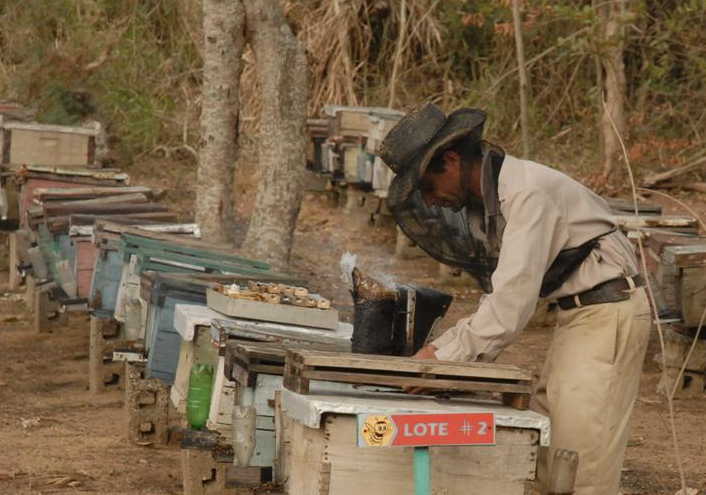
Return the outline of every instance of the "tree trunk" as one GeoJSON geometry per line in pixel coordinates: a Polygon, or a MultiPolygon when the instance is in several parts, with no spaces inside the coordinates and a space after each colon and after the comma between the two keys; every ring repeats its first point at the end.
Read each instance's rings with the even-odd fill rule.
{"type": "Polygon", "coordinates": [[[234,165],[236,157],[237,129],[239,106],[239,84],[242,67],[242,54],[245,41],[244,35],[245,11],[240,1],[228,0],[203,0],[203,22],[204,28],[202,109],[201,114],[201,144],[199,152],[199,167],[197,177],[196,221],[199,225],[204,239],[213,242],[226,242],[232,239],[233,225],[233,208],[232,204],[234,165]]]}
{"type": "Polygon", "coordinates": [[[288,265],[295,227],[301,201],[303,176],[305,160],[305,126],[308,89],[307,82],[307,62],[303,47],[294,36],[285,18],[279,0],[250,0],[245,3],[249,39],[252,45],[257,62],[258,76],[262,90],[262,105],[258,143],[259,155],[259,182],[256,202],[242,250],[250,256],[266,261],[279,268],[288,265]]]}
{"type": "Polygon", "coordinates": [[[600,5],[598,10],[602,25],[603,42],[606,47],[601,59],[604,75],[604,100],[605,104],[602,109],[601,127],[603,138],[603,176],[607,178],[615,173],[621,174],[622,170],[616,170],[616,163],[620,162],[621,150],[618,134],[624,137],[625,127],[624,102],[626,86],[625,71],[623,55],[625,45],[624,18],[626,6],[624,0],[612,0],[600,5]]]}
{"type": "Polygon", "coordinates": [[[516,46],[520,91],[521,126],[522,146],[524,158],[529,158],[531,151],[529,132],[528,103],[528,82],[522,33],[522,24],[520,8],[520,0],[513,0],[512,8],[513,14],[514,31],[516,46]]]}

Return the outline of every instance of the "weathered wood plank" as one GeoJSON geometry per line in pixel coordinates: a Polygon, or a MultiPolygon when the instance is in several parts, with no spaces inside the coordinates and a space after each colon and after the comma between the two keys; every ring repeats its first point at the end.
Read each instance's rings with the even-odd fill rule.
{"type": "Polygon", "coordinates": [[[407,387],[419,387],[432,390],[477,391],[508,393],[529,394],[531,389],[529,384],[522,384],[500,383],[477,380],[456,378],[452,379],[394,376],[369,373],[357,373],[329,371],[322,371],[304,368],[300,371],[299,375],[302,379],[373,385],[382,385],[402,388],[407,387]]]}
{"type": "Polygon", "coordinates": [[[667,215],[613,215],[613,221],[622,228],[627,229],[637,229],[646,227],[657,228],[655,227],[694,229],[698,228],[698,221],[693,217],[689,216],[667,215]]]}
{"type": "MultiPolygon", "coordinates": [[[[286,459],[287,463],[286,470],[288,477],[286,481],[286,492],[293,495],[321,495],[319,489],[321,476],[320,468],[326,454],[326,439],[324,434],[319,430],[309,428],[296,421],[289,420],[289,439],[285,438],[286,443],[284,447],[287,451],[286,459]]],[[[411,470],[411,461],[409,465],[411,470]]]]}
{"type": "Polygon", "coordinates": [[[90,177],[98,179],[126,180],[130,177],[123,170],[115,168],[96,169],[88,167],[73,167],[65,168],[61,166],[55,166],[39,164],[30,164],[22,168],[25,172],[35,172],[55,174],[70,176],[79,176],[90,177]]]}
{"type": "Polygon", "coordinates": [[[129,227],[122,232],[122,236],[126,243],[132,244],[141,248],[163,250],[179,250],[185,253],[189,253],[200,256],[223,258],[224,255],[228,261],[242,263],[252,267],[267,270],[270,268],[269,264],[260,261],[248,259],[238,255],[236,251],[231,247],[220,247],[201,240],[179,237],[155,232],[151,232],[147,234],[142,230],[136,234],[132,233],[133,228],[129,227]]]}
{"type": "MultiPolygon", "coordinates": [[[[127,224],[131,225],[170,222],[175,222],[177,218],[175,213],[167,211],[163,212],[132,213],[110,214],[73,214],[65,216],[49,217],[34,219],[30,220],[30,226],[35,226],[40,223],[45,222],[48,229],[52,232],[66,232],[70,227],[71,223],[75,221],[84,224],[92,224],[97,221],[123,221],[127,224]]],[[[117,235],[112,237],[117,239],[117,235]]]]}
{"type": "Polygon", "coordinates": [[[82,207],[94,205],[123,204],[147,203],[149,200],[147,196],[143,193],[131,193],[129,194],[121,194],[88,199],[74,199],[69,201],[65,201],[70,198],[62,198],[62,201],[43,200],[42,204],[46,207],[54,208],[71,207],[82,207]]]}
{"type": "Polygon", "coordinates": [[[168,207],[162,204],[156,203],[138,203],[90,204],[80,204],[66,203],[61,205],[52,205],[46,204],[43,208],[43,214],[47,216],[58,216],[74,214],[87,213],[98,215],[107,214],[120,214],[143,213],[165,212],[169,211],[168,207]]]}
{"type": "Polygon", "coordinates": [[[301,349],[291,351],[294,360],[310,366],[322,366],[334,368],[353,368],[363,370],[373,370],[433,374],[440,376],[453,376],[477,378],[490,378],[531,382],[532,378],[531,374],[515,366],[490,363],[467,363],[447,361],[418,360],[407,357],[341,353],[301,349]]]}
{"type": "Polygon", "coordinates": [[[669,246],[664,248],[663,257],[664,262],[680,268],[704,266],[706,265],[706,243],[701,244],[669,246]]]}
{"type": "Polygon", "coordinates": [[[288,468],[288,458],[291,454],[291,446],[292,420],[285,414],[282,408],[282,391],[275,391],[274,400],[275,448],[275,455],[273,465],[276,483],[283,485],[288,478],[287,470],[288,468]]]}
{"type": "Polygon", "coordinates": [[[34,199],[42,201],[71,198],[72,199],[91,199],[100,197],[109,196],[140,193],[146,195],[152,195],[153,192],[151,188],[142,186],[119,186],[117,187],[87,187],[65,188],[38,188],[34,190],[32,194],[34,199]]]}
{"type": "Polygon", "coordinates": [[[55,183],[78,184],[100,186],[116,186],[122,184],[127,184],[129,179],[126,175],[122,176],[114,177],[107,176],[103,178],[97,178],[85,175],[71,175],[63,173],[54,173],[42,170],[28,171],[22,168],[18,173],[22,178],[41,180],[51,181],[55,183]]]}
{"type": "Polygon", "coordinates": [[[66,126],[46,124],[26,123],[11,121],[2,123],[2,127],[6,129],[14,129],[41,132],[51,132],[73,134],[88,136],[95,136],[97,133],[95,129],[75,126],[66,126]]]}
{"type": "Polygon", "coordinates": [[[153,240],[198,248],[203,248],[206,244],[213,251],[220,251],[229,254],[233,254],[234,250],[229,246],[222,244],[218,244],[206,243],[197,239],[188,239],[167,234],[155,232],[150,232],[138,227],[107,221],[100,221],[96,223],[96,231],[101,230],[123,234],[142,239],[137,241],[144,242],[147,240],[153,240]]]}
{"type": "MultiPolygon", "coordinates": [[[[227,259],[217,259],[220,257],[200,252],[186,254],[170,249],[165,244],[165,249],[161,250],[153,249],[135,249],[134,252],[138,260],[140,272],[148,270],[161,271],[202,271],[213,270],[226,273],[254,275],[265,273],[275,277],[273,273],[263,269],[227,259]]],[[[287,279],[286,274],[280,277],[287,279]]]]}
{"type": "MultiPolygon", "coordinates": [[[[621,212],[634,213],[635,205],[632,200],[628,200],[616,198],[604,198],[612,210],[621,212]]],[[[637,202],[638,213],[656,215],[660,215],[662,211],[662,206],[657,204],[650,204],[637,202]]]]}

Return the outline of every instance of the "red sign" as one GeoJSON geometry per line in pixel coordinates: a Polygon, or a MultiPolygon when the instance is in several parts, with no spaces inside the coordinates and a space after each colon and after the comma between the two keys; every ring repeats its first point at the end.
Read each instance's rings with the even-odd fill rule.
{"type": "Polygon", "coordinates": [[[359,446],[429,446],[452,445],[495,445],[495,418],[493,413],[452,413],[450,414],[412,414],[382,415],[368,414],[359,416],[358,441],[359,446]]]}

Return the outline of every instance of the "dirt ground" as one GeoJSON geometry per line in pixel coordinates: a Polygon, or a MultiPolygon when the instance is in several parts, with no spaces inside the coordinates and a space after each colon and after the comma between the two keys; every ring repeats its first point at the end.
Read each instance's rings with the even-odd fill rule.
{"type": "MultiPolygon", "coordinates": [[[[72,315],[69,324],[48,335],[32,335],[28,321],[29,315],[18,294],[6,292],[7,271],[0,274],[0,494],[48,494],[52,493],[172,495],[182,493],[178,450],[173,448],[139,447],[127,443],[122,393],[118,390],[92,396],[87,389],[88,347],[88,318],[83,315],[72,315]]],[[[293,257],[294,269],[311,281],[315,289],[333,299],[335,305],[349,317],[352,307],[348,288],[340,278],[339,260],[346,250],[356,254],[361,268],[369,273],[382,271],[402,282],[412,282],[446,290],[456,297],[440,328],[446,328],[476,305],[479,292],[466,284],[443,284],[439,282],[438,265],[426,257],[403,260],[394,257],[394,229],[389,226],[369,226],[362,215],[349,215],[340,207],[334,207],[326,194],[308,194],[305,200],[298,227],[293,257]]],[[[623,494],[674,495],[679,488],[679,476],[673,450],[667,404],[655,391],[660,372],[653,356],[660,351],[656,335],[652,340],[645,364],[640,395],[634,415],[633,429],[623,470],[623,494]]],[[[706,491],[706,428],[704,399],[675,401],[677,435],[688,486],[706,491]]],[[[520,365],[538,374],[551,338],[551,327],[538,322],[523,332],[518,341],[502,354],[500,361],[520,365]]]]}

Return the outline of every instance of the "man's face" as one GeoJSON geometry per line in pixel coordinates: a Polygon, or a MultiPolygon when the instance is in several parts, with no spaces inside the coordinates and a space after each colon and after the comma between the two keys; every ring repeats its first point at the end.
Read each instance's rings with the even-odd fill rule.
{"type": "Polygon", "coordinates": [[[419,188],[426,206],[436,206],[448,208],[458,211],[463,208],[465,195],[461,183],[461,167],[460,156],[456,153],[452,151],[446,151],[443,156],[445,169],[442,173],[426,172],[419,182],[419,188]]]}

